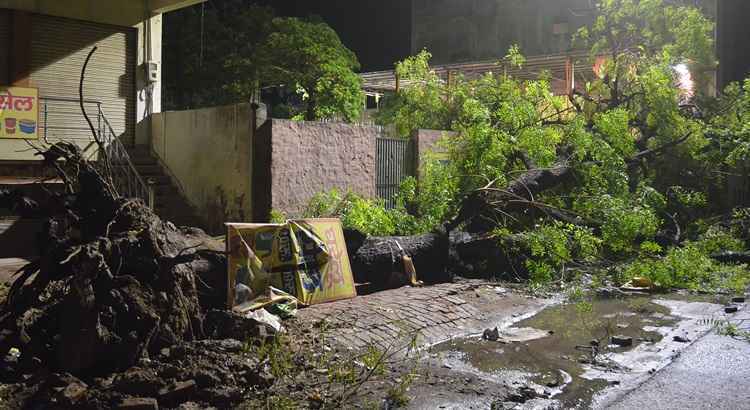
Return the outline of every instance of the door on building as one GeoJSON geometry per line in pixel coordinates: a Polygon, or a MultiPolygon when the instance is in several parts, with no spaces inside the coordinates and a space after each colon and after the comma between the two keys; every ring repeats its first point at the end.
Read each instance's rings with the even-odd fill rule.
{"type": "Polygon", "coordinates": [[[81,70],[87,55],[94,46],[99,47],[88,65],[84,87],[87,112],[94,122],[95,127],[105,127],[104,118],[124,144],[129,145],[134,141],[136,111],[135,71],[136,61],[136,33],[134,28],[109,25],[43,15],[33,15],[31,34],[31,85],[39,88],[41,101],[40,116],[40,133],[46,136],[51,143],[63,138],[83,146],[90,144],[92,136],[78,105],[78,92],[81,70]]]}
{"type": "Polygon", "coordinates": [[[9,81],[9,76],[8,72],[9,64],[10,34],[11,30],[10,25],[10,16],[8,11],[0,8],[0,85],[7,85],[9,81]]]}

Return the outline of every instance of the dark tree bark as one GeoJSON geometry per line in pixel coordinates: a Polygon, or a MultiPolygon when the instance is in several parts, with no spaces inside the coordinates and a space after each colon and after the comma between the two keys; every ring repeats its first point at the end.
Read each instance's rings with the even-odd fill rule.
{"type": "Polygon", "coordinates": [[[472,234],[464,232],[452,232],[450,238],[450,268],[452,272],[463,277],[476,278],[499,278],[510,281],[518,281],[524,279],[527,275],[523,263],[527,257],[521,252],[515,253],[511,250],[523,248],[523,242],[519,237],[511,235],[501,239],[494,235],[485,233],[479,234],[472,234]]]}
{"type": "Polygon", "coordinates": [[[449,281],[451,277],[447,270],[448,264],[449,244],[448,235],[441,233],[423,235],[407,237],[373,237],[367,238],[354,254],[350,256],[356,281],[360,283],[370,282],[375,290],[390,288],[406,285],[409,281],[403,280],[403,264],[402,257],[404,253],[412,258],[417,272],[418,279],[428,283],[435,283],[449,281]]]}
{"type": "Polygon", "coordinates": [[[712,259],[713,259],[721,263],[728,263],[743,264],[750,263],[750,252],[741,252],[727,251],[723,251],[710,255],[712,259]]]}

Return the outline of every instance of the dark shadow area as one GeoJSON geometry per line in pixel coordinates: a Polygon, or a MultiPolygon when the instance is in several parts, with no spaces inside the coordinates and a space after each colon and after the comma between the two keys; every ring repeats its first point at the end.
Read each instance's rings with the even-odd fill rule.
{"type": "Polygon", "coordinates": [[[744,80],[750,72],[750,44],[747,40],[750,35],[750,26],[747,21],[750,17],[750,3],[746,0],[720,0],[718,4],[717,45],[719,64],[719,76],[718,81],[720,90],[731,82],[744,80]]]}
{"type": "MultiPolygon", "coordinates": [[[[49,202],[53,195],[61,194],[63,190],[62,184],[56,183],[41,183],[31,182],[25,183],[21,180],[13,181],[13,177],[0,177],[0,258],[30,258],[38,255],[37,239],[43,228],[44,219],[30,212],[33,206],[25,206],[22,202],[39,204],[43,206],[49,202]]],[[[41,167],[32,171],[41,173],[41,167]]]]}

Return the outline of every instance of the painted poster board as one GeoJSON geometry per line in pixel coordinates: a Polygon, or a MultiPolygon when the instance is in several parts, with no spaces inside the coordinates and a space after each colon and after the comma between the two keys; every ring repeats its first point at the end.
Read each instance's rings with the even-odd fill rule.
{"type": "Polygon", "coordinates": [[[38,139],[39,119],[39,92],[37,88],[0,86],[0,138],[11,139],[38,139]]]}
{"type": "Polygon", "coordinates": [[[356,291],[340,220],[333,219],[312,219],[288,221],[284,224],[227,224],[228,286],[227,302],[230,309],[267,292],[269,287],[277,288],[294,296],[304,305],[312,305],[356,297],[356,291]]]}

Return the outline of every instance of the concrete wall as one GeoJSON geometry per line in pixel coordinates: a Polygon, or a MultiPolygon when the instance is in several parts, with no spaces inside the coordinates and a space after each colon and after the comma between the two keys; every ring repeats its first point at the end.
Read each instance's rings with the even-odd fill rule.
{"type": "Polygon", "coordinates": [[[380,128],[374,127],[335,123],[299,122],[283,120],[268,120],[258,131],[256,139],[255,175],[256,187],[255,193],[256,207],[255,220],[260,221],[266,220],[272,209],[284,212],[291,216],[298,216],[308,201],[317,193],[335,188],[344,192],[350,190],[368,197],[376,196],[376,139],[381,133],[380,128]]]}
{"type": "Polygon", "coordinates": [[[138,97],[136,101],[136,116],[135,145],[147,144],[149,137],[149,131],[152,126],[151,119],[152,114],[161,112],[162,78],[162,45],[163,17],[160,13],[136,25],[137,35],[136,91],[138,97]],[[157,75],[158,79],[156,82],[151,82],[147,79],[145,65],[149,62],[156,63],[159,67],[157,75]]]}
{"type": "Polygon", "coordinates": [[[422,165],[430,153],[436,155],[440,160],[443,155],[447,158],[447,151],[437,143],[445,138],[450,138],[458,134],[456,132],[448,131],[431,130],[421,129],[413,132],[411,136],[414,142],[415,152],[415,159],[417,162],[417,178],[420,174],[422,165]]]}
{"type": "MultiPolygon", "coordinates": [[[[367,197],[376,197],[376,139],[382,135],[382,128],[338,123],[300,122],[274,119],[266,121],[263,108],[258,111],[259,123],[263,123],[252,136],[251,130],[251,107],[246,104],[187,111],[167,112],[154,115],[151,145],[153,151],[179,184],[191,206],[202,216],[210,230],[220,230],[224,222],[268,222],[271,210],[278,210],[292,217],[299,216],[307,203],[317,193],[337,189],[343,192],[352,191],[367,197]]],[[[453,133],[440,131],[420,130],[413,135],[420,158],[434,148],[439,139],[453,133]]]]}
{"type": "Polygon", "coordinates": [[[227,221],[242,222],[250,221],[252,214],[252,163],[253,149],[251,127],[251,108],[249,104],[236,105],[195,110],[159,113],[153,115],[151,147],[153,151],[176,180],[190,204],[198,211],[211,231],[222,229],[222,224],[227,221]]]}

